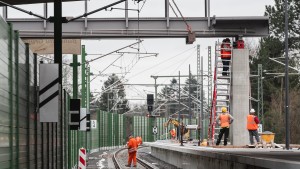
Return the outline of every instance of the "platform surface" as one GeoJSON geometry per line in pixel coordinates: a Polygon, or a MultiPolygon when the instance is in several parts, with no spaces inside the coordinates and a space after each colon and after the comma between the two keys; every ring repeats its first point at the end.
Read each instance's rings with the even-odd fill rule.
{"type": "Polygon", "coordinates": [[[296,148],[291,150],[275,149],[268,148],[268,149],[261,148],[255,149],[257,148],[236,148],[208,147],[204,147],[196,146],[196,144],[191,144],[185,143],[184,146],[180,146],[180,143],[176,143],[168,141],[159,141],[151,143],[143,143],[146,145],[155,148],[167,151],[174,151],[180,153],[184,153],[216,159],[221,160],[227,160],[239,163],[243,163],[249,165],[251,165],[268,168],[279,168],[285,166],[285,168],[300,168],[300,150],[296,149],[296,148]]]}

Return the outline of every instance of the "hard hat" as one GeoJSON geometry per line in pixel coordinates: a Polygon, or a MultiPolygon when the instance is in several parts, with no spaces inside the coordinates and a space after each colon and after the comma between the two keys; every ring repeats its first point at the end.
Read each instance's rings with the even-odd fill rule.
{"type": "Polygon", "coordinates": [[[250,113],[255,113],[255,111],[256,110],[252,109],[251,108],[250,113]]]}
{"type": "Polygon", "coordinates": [[[129,134],[128,137],[129,138],[133,138],[133,134],[129,134]]]}
{"type": "Polygon", "coordinates": [[[223,112],[227,112],[227,108],[226,107],[222,107],[221,111],[223,112]]]}

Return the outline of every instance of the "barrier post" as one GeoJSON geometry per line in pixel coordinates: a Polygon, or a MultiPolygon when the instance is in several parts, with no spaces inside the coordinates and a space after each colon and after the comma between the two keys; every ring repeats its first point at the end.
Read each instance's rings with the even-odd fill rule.
{"type": "Polygon", "coordinates": [[[79,150],[78,169],[86,169],[86,149],[84,148],[80,148],[79,150]]]}

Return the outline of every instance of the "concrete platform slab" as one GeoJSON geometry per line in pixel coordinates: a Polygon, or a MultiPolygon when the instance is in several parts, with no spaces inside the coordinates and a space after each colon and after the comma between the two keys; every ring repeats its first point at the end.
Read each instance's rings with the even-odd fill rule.
{"type": "Polygon", "coordinates": [[[195,146],[192,144],[186,144],[181,147],[179,143],[157,142],[152,143],[144,143],[144,145],[150,146],[152,155],[166,162],[174,165],[179,168],[188,169],[213,169],[218,168],[227,169],[250,169],[248,168],[263,169],[267,168],[276,169],[300,169],[300,150],[296,150],[290,151],[279,149],[260,149],[238,148],[221,148],[203,147],[195,146]]]}

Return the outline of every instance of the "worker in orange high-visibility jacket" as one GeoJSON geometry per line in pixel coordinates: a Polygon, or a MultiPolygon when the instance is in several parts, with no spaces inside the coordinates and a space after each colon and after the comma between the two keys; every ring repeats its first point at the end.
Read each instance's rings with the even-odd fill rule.
{"type": "Polygon", "coordinates": [[[259,138],[257,129],[258,129],[259,120],[257,116],[255,116],[255,111],[256,110],[252,109],[251,108],[250,113],[247,117],[247,127],[249,134],[250,140],[250,144],[253,145],[254,143],[253,136],[254,136],[258,144],[259,140],[259,138]]]}
{"type": "Polygon", "coordinates": [[[139,147],[142,143],[142,138],[139,136],[138,136],[135,138],[136,140],[139,147]]]}
{"type": "Polygon", "coordinates": [[[136,157],[137,149],[138,145],[136,139],[131,135],[129,135],[129,140],[127,144],[128,152],[129,155],[128,160],[128,165],[124,165],[127,167],[131,167],[131,164],[133,160],[133,167],[136,167],[137,166],[137,162],[136,157]]]}
{"type": "Polygon", "coordinates": [[[223,65],[223,70],[222,74],[223,76],[227,76],[229,72],[228,73],[229,67],[229,63],[231,59],[231,49],[230,40],[231,39],[227,38],[223,40],[221,46],[221,57],[223,65]]]}
{"type": "Polygon", "coordinates": [[[174,129],[173,129],[169,130],[169,131],[171,135],[171,138],[174,139],[176,138],[176,130],[174,129]]]}
{"type": "Polygon", "coordinates": [[[233,121],[234,119],[228,112],[226,107],[222,107],[222,110],[221,108],[222,113],[217,116],[216,120],[218,121],[221,128],[220,131],[216,144],[217,145],[219,145],[221,141],[223,135],[225,132],[224,141],[224,146],[228,145],[227,144],[227,142],[229,134],[229,129],[230,125],[233,121]]]}

